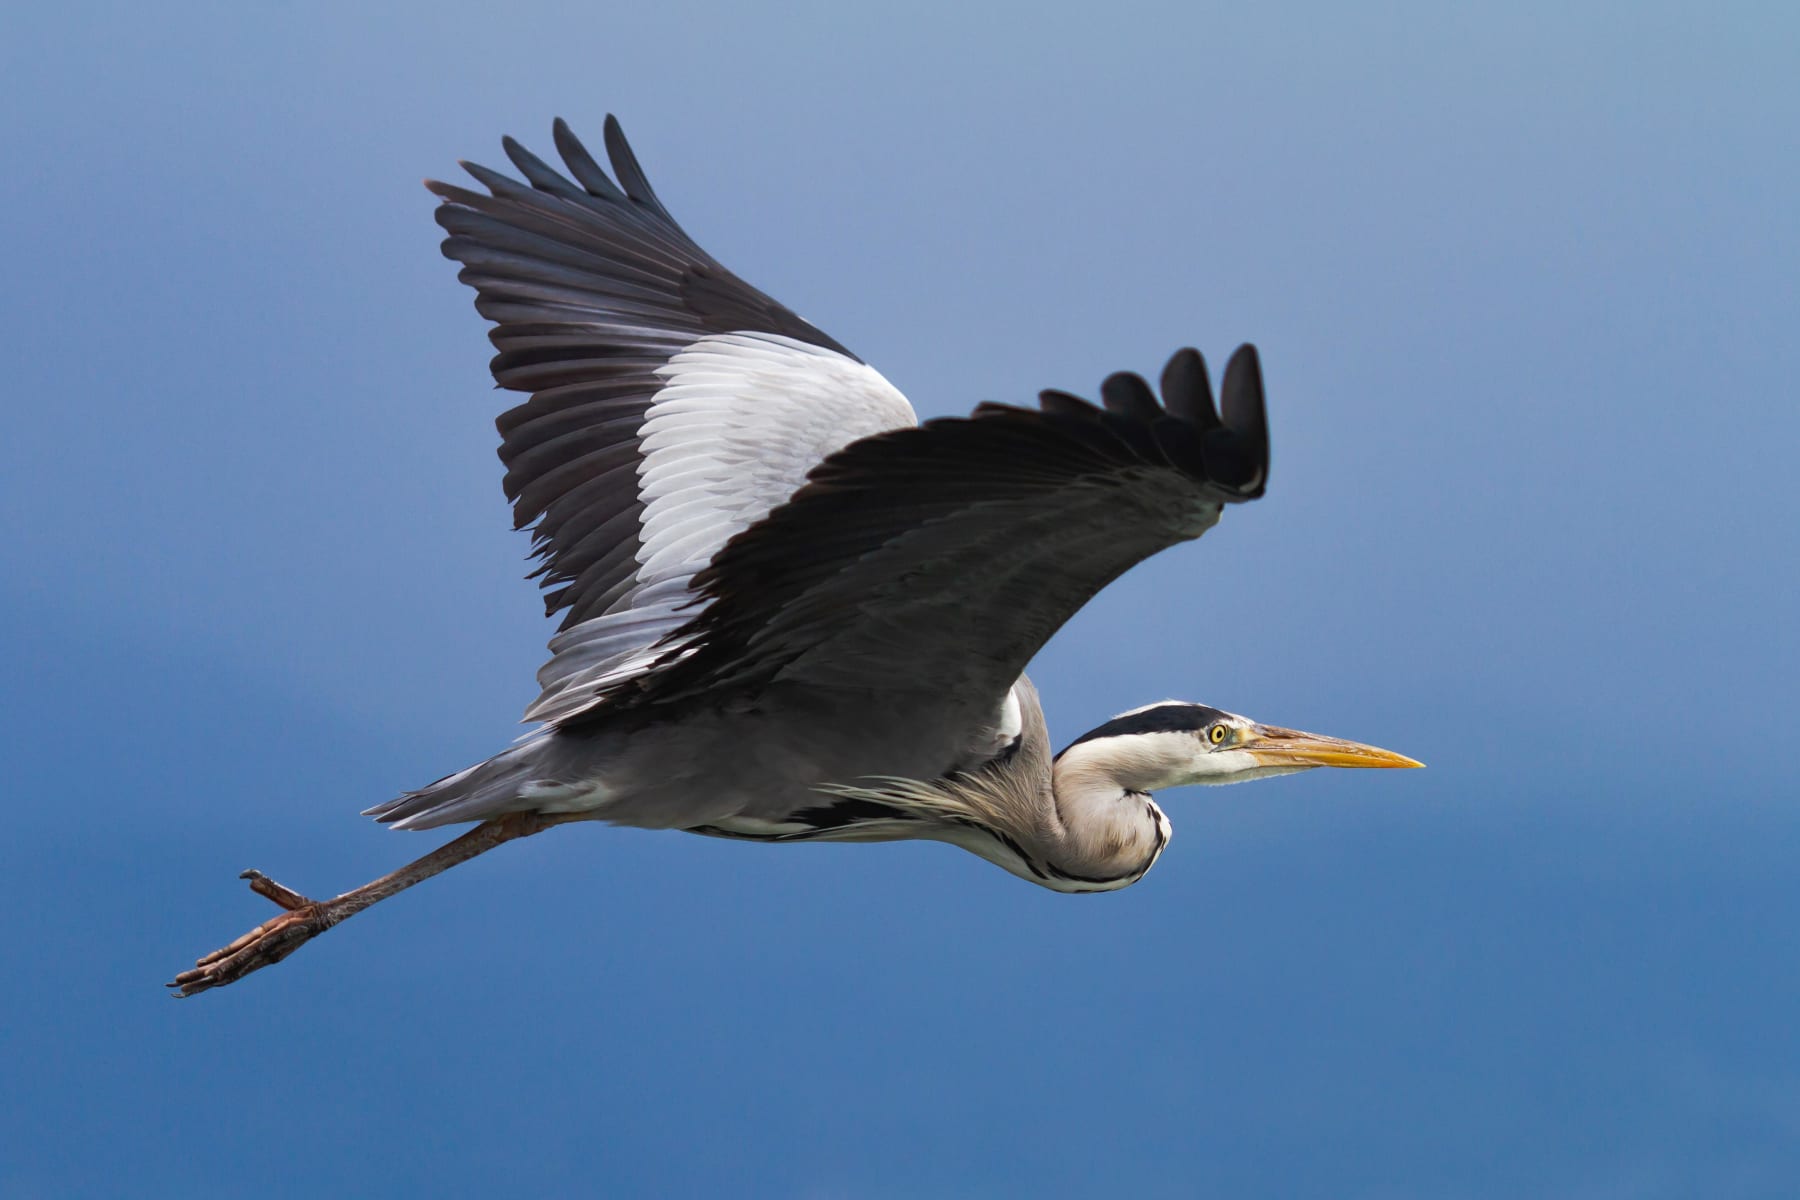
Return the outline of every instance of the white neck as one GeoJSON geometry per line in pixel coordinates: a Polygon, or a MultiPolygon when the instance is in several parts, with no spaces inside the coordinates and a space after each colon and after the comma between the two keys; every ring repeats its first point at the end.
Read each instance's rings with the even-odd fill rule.
{"type": "Polygon", "coordinates": [[[1171,830],[1167,818],[1149,796],[1150,788],[1163,785],[1164,775],[1146,765],[1122,772],[1105,764],[1101,756],[1080,753],[1084,748],[1078,745],[1053,764],[1050,782],[1058,828],[1047,833],[1040,851],[1056,878],[1047,884],[1060,890],[1114,890],[1136,881],[1153,865],[1167,843],[1171,830]]]}

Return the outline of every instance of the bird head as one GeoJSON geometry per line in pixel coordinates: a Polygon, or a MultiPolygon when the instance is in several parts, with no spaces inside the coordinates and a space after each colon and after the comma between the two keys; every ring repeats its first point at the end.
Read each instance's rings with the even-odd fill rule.
{"type": "Polygon", "coordinates": [[[1079,738],[1058,755],[1056,771],[1099,772],[1129,790],[1147,792],[1175,786],[1228,784],[1324,767],[1411,768],[1424,765],[1409,757],[1365,744],[1260,723],[1252,719],[1199,704],[1167,701],[1123,713],[1079,738]]]}

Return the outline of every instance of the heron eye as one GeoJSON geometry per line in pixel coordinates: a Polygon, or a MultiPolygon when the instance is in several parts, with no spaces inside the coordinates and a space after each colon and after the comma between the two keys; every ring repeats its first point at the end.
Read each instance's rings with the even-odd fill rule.
{"type": "Polygon", "coordinates": [[[1226,728],[1221,724],[1215,724],[1210,731],[1209,737],[1212,744],[1217,745],[1221,744],[1225,740],[1226,734],[1226,728]]]}

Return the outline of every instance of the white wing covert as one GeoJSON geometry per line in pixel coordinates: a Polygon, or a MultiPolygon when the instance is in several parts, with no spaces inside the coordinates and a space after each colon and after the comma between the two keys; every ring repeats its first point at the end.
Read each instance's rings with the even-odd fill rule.
{"type": "Polygon", "coordinates": [[[532,394],[497,421],[516,527],[532,526],[547,613],[565,612],[526,719],[565,722],[681,649],[668,640],[693,617],[693,578],[733,536],[751,527],[800,488],[811,469],[857,438],[916,423],[903,395],[838,343],[719,265],[676,224],[651,190],[615,119],[607,117],[604,137],[616,184],[559,119],[554,139],[573,182],[507,138],[503,148],[530,185],[465,162],[488,195],[431,180],[446,256],[464,264],[459,277],[477,290],[477,311],[494,322],[492,373],[499,386],[532,394]]]}

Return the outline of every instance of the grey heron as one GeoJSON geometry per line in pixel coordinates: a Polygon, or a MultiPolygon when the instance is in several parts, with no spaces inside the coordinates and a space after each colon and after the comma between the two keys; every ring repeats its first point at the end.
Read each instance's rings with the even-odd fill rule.
{"type": "Polygon", "coordinates": [[[251,870],[243,877],[284,911],[181,973],[169,986],[184,997],[237,981],[375,902],[509,840],[582,819],[760,842],[938,840],[966,849],[1037,885],[1063,892],[1115,891],[1142,878],[1168,844],[1170,823],[1150,793],[1187,784],[1223,784],[1322,767],[1414,767],[1414,760],[1371,746],[1272,726],[1205,705],[1168,701],[1125,712],[1054,754],[1037,694],[1022,672],[1034,654],[1094,594],[1139,560],[1210,530],[1226,506],[1260,497],[1268,474],[1268,441],[1259,358],[1248,344],[1230,356],[1216,404],[1201,354],[1185,348],[1168,360],[1156,392],[1133,373],[1106,378],[1099,405],[1046,390],[1035,409],[983,403],[969,417],[918,422],[904,396],[845,347],[727,270],[689,238],[659,201],[614,118],[604,128],[610,175],[559,119],[553,130],[566,175],[507,138],[503,148],[524,181],[465,162],[484,192],[431,180],[444,247],[492,328],[494,380],[528,397],[497,420],[516,527],[531,527],[548,614],[563,614],[526,719],[536,730],[493,757],[366,811],[398,830],[475,823],[477,827],[390,875],[326,901],[311,900],[251,870]]]}

